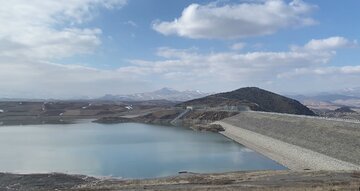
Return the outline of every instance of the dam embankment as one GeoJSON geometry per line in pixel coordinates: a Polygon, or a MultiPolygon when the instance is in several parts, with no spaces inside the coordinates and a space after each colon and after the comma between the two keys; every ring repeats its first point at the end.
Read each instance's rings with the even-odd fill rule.
{"type": "Polygon", "coordinates": [[[235,116],[216,122],[224,127],[225,131],[220,133],[268,157],[293,170],[302,170],[306,169],[317,170],[360,170],[360,124],[356,123],[339,121],[328,120],[319,118],[310,118],[292,115],[280,115],[271,113],[255,112],[242,112],[235,116]]]}

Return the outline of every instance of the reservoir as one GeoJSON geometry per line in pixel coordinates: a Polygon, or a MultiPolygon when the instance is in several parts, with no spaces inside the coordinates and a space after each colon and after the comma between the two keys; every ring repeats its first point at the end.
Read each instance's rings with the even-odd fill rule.
{"type": "Polygon", "coordinates": [[[176,175],[181,171],[201,173],[209,173],[248,170],[278,170],[286,168],[271,160],[217,133],[205,132],[196,132],[185,128],[133,123],[113,124],[109,125],[86,122],[73,124],[50,125],[0,126],[0,171],[16,173],[44,173],[55,172],[75,174],[82,174],[96,176],[109,176],[127,178],[151,178],[176,175]]]}

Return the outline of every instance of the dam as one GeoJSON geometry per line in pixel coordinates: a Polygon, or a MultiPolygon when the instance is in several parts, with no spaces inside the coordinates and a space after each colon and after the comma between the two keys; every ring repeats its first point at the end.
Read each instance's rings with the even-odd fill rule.
{"type": "Polygon", "coordinates": [[[267,156],[292,170],[360,170],[360,124],[355,121],[351,121],[331,120],[323,118],[293,115],[250,111],[252,112],[240,112],[240,114],[234,116],[214,123],[222,125],[225,129],[222,134],[250,148],[267,156]]]}

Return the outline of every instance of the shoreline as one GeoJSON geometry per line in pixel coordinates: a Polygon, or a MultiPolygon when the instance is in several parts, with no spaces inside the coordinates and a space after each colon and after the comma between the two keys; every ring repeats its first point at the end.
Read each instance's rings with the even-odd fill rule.
{"type": "MultiPolygon", "coordinates": [[[[234,141],[267,157],[292,170],[302,170],[306,169],[317,170],[360,170],[360,166],[353,163],[343,161],[320,153],[310,149],[308,149],[289,143],[252,131],[229,124],[223,121],[216,121],[209,124],[218,124],[225,128],[225,131],[213,131],[221,134],[234,141]]],[[[118,117],[120,121],[115,120],[115,123],[141,123],[155,125],[160,125],[173,126],[169,120],[164,119],[155,121],[139,120],[134,120],[134,118],[125,116],[118,117]],[[125,122],[121,120],[126,119],[125,122]]],[[[88,120],[96,123],[88,117],[81,116],[81,118],[72,117],[70,121],[75,123],[79,120],[88,120]]],[[[196,131],[200,130],[191,127],[191,124],[182,123],[182,127],[196,131]]],[[[47,123],[51,125],[55,123],[47,123]]]]}

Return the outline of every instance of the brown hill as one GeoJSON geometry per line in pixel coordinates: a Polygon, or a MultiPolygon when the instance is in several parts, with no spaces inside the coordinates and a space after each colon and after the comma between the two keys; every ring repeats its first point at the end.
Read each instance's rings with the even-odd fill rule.
{"type": "Polygon", "coordinates": [[[196,99],[179,104],[178,106],[187,106],[210,107],[233,106],[246,106],[255,111],[259,111],[272,112],[293,114],[314,116],[315,114],[308,108],[297,101],[259,88],[255,87],[248,87],[244,88],[241,88],[237,90],[229,92],[216,94],[212,95],[202,98],[196,99]]]}
{"type": "Polygon", "coordinates": [[[341,107],[335,110],[335,112],[346,113],[357,113],[349,107],[347,106],[343,106],[345,107],[341,107]]]}

